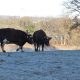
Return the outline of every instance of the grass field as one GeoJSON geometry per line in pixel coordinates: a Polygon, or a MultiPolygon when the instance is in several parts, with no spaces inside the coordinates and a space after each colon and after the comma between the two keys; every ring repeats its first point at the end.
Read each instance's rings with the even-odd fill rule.
{"type": "Polygon", "coordinates": [[[80,80],[80,51],[78,50],[68,51],[67,49],[66,51],[60,50],[54,50],[56,51],[52,51],[36,52],[29,52],[27,51],[23,53],[19,52],[14,52],[2,53],[1,51],[0,56],[0,80],[80,80]]]}

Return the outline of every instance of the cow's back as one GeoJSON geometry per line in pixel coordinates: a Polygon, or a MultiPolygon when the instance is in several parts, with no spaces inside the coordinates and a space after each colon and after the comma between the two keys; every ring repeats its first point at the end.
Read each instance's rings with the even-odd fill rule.
{"type": "Polygon", "coordinates": [[[43,43],[44,41],[45,36],[46,38],[46,33],[42,30],[37,30],[39,31],[35,31],[33,35],[33,38],[34,42],[39,43],[43,43]]]}
{"type": "Polygon", "coordinates": [[[6,37],[11,35],[11,29],[7,28],[2,28],[4,29],[0,29],[0,40],[6,38],[6,37]]]}
{"type": "Polygon", "coordinates": [[[25,41],[26,39],[27,34],[24,32],[23,31],[11,28],[2,28],[4,29],[0,29],[0,41],[4,39],[7,39],[8,41],[18,43],[19,41],[19,43],[23,41],[23,37],[25,41]]]}

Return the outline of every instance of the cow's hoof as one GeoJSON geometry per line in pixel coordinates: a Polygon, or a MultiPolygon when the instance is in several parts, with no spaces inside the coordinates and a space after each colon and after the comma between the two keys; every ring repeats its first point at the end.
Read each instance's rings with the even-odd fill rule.
{"type": "Polygon", "coordinates": [[[39,50],[35,49],[36,52],[39,50]]]}
{"type": "Polygon", "coordinates": [[[7,51],[3,50],[4,53],[7,51]]]}
{"type": "Polygon", "coordinates": [[[24,52],[22,49],[21,52],[24,52]]]}
{"type": "Polygon", "coordinates": [[[15,50],[18,51],[18,49],[15,50]]]}
{"type": "Polygon", "coordinates": [[[19,48],[17,48],[16,51],[19,51],[19,48]]]}

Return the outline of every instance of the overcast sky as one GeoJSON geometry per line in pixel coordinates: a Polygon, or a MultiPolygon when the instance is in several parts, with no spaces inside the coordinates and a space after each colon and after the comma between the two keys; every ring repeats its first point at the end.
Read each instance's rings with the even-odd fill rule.
{"type": "Polygon", "coordinates": [[[17,16],[36,16],[43,17],[41,16],[45,17],[48,16],[52,17],[56,17],[62,15],[63,11],[63,9],[62,2],[65,0],[0,0],[0,15],[4,15],[17,16]]]}

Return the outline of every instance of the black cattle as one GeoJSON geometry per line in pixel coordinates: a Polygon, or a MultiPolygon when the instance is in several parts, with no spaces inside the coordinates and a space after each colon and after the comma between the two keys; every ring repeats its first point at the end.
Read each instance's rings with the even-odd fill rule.
{"type": "Polygon", "coordinates": [[[11,28],[2,28],[4,29],[0,29],[0,38],[1,48],[3,52],[7,52],[4,50],[4,46],[7,42],[8,43],[12,44],[11,43],[18,45],[20,47],[16,50],[18,51],[20,48],[22,52],[23,50],[23,45],[27,42],[31,44],[32,44],[32,40],[33,40],[31,35],[23,31],[11,28]]]}
{"type": "Polygon", "coordinates": [[[50,46],[49,45],[49,41],[51,38],[52,37],[47,37],[45,32],[42,30],[37,30],[39,31],[35,31],[33,35],[33,39],[34,43],[35,51],[40,51],[40,46],[42,46],[42,51],[44,51],[44,45],[50,46]]]}

